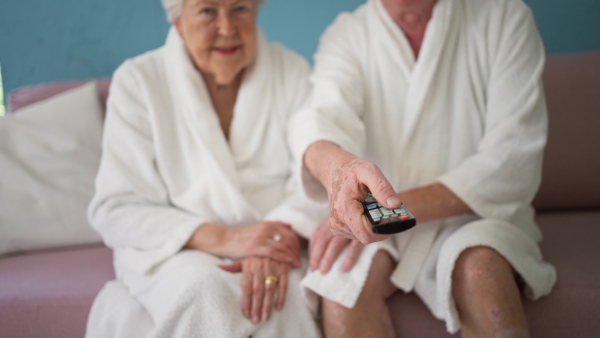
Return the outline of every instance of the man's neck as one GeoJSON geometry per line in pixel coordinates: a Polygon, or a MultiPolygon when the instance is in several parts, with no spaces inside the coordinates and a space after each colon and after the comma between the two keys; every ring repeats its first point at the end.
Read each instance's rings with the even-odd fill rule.
{"type": "Polygon", "coordinates": [[[437,0],[406,1],[406,3],[399,1],[382,0],[383,6],[395,23],[399,26],[406,36],[416,57],[418,56],[428,23],[432,16],[433,10],[437,0]]]}

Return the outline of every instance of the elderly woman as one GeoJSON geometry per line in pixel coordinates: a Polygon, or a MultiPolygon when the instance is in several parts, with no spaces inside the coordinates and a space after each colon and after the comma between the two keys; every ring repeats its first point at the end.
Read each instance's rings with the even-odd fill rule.
{"type": "Polygon", "coordinates": [[[290,149],[286,136],[289,118],[302,102],[307,91],[308,64],[302,58],[279,45],[266,42],[256,25],[260,0],[164,0],[164,4],[173,26],[163,47],[127,61],[114,74],[106,119],[102,159],[96,183],[96,193],[89,208],[89,220],[113,251],[117,281],[109,283],[96,299],[88,324],[87,336],[220,337],[315,337],[321,335],[313,317],[314,309],[300,291],[300,281],[306,261],[302,259],[300,236],[307,238],[327,214],[327,208],[303,198],[293,181],[290,149]]]}
{"type": "Polygon", "coordinates": [[[543,260],[537,243],[541,238],[531,203],[540,182],[542,153],[546,140],[547,117],[541,78],[544,62],[544,50],[531,13],[522,0],[370,0],[354,12],[340,15],[322,37],[311,80],[314,85],[305,113],[298,114],[294,136],[295,156],[304,160],[303,184],[314,197],[330,198],[331,217],[315,233],[310,241],[311,271],[303,283],[323,296],[323,316],[326,336],[393,337],[393,327],[384,298],[399,290],[416,293],[436,317],[445,321],[449,332],[461,331],[463,337],[528,337],[528,328],[520,292],[535,300],[549,293],[557,278],[554,268],[543,260]],[[389,238],[372,232],[361,203],[369,190],[382,205],[394,209],[402,200],[418,221],[417,227],[389,238]]]}

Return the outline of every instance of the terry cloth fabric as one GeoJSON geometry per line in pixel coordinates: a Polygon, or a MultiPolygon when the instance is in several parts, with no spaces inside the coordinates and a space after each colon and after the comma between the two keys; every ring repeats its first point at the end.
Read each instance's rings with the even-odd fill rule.
{"type": "MultiPolygon", "coordinates": [[[[207,223],[236,227],[248,225],[261,220],[276,220],[291,224],[294,230],[307,238],[327,214],[326,205],[314,203],[305,198],[294,181],[292,158],[285,131],[290,117],[304,99],[307,89],[308,64],[302,58],[278,45],[268,43],[260,32],[258,38],[257,59],[245,73],[235,104],[229,142],[225,137],[200,74],[196,71],[177,32],[171,29],[165,46],[124,63],[115,73],[110,93],[103,145],[103,155],[96,183],[96,193],[88,210],[91,223],[115,253],[115,268],[118,279],[147,310],[156,326],[152,332],[168,336],[259,336],[262,329],[277,327],[278,316],[271,319],[272,324],[255,326],[247,321],[225,325],[226,321],[238,319],[241,302],[240,294],[228,294],[240,290],[238,274],[223,274],[216,266],[218,259],[192,258],[186,260],[180,256],[190,257],[183,247],[198,227],[207,223]],[[195,284],[195,277],[210,276],[208,283],[205,289],[195,284]],[[220,321],[210,316],[196,317],[203,310],[219,316],[220,321]],[[189,311],[190,317],[181,317],[176,321],[182,311],[189,311]],[[186,270],[200,271],[197,276],[186,270]],[[211,297],[223,297],[220,302],[211,297]],[[161,298],[167,303],[154,301],[161,298]],[[196,306],[188,307],[191,300],[196,306]]],[[[289,301],[287,305],[301,320],[293,332],[281,332],[275,336],[311,336],[318,334],[310,307],[289,301]]],[[[297,298],[301,292],[298,284],[290,283],[288,298],[297,298]]],[[[110,289],[99,296],[109,294],[110,289]]]]}
{"type": "MultiPolygon", "coordinates": [[[[416,291],[435,316],[446,321],[449,332],[455,332],[461,327],[451,297],[451,274],[454,261],[460,252],[473,245],[489,246],[500,252],[526,281],[527,295],[534,299],[549,293],[556,280],[555,268],[542,260],[537,243],[541,240],[541,233],[534,221],[534,211],[530,204],[540,183],[542,156],[547,130],[547,115],[541,78],[544,62],[544,50],[530,10],[519,0],[439,0],[436,4],[417,60],[404,34],[377,0],[371,0],[352,13],[341,14],[325,33],[315,57],[315,67],[311,76],[312,93],[303,111],[295,117],[292,135],[295,157],[300,160],[308,146],[318,140],[329,140],[358,156],[376,163],[398,192],[441,182],[470,206],[474,214],[426,223],[421,223],[411,230],[394,236],[399,263],[390,280],[405,292],[416,291]]],[[[316,199],[325,199],[325,191],[303,167],[301,181],[306,193],[316,199]]],[[[333,299],[341,303],[356,296],[344,295],[333,299]]],[[[336,295],[333,289],[320,292],[325,295],[336,295]]],[[[351,291],[358,294],[363,286],[358,286],[351,291]]],[[[340,285],[336,280],[328,285],[340,285]]]]}

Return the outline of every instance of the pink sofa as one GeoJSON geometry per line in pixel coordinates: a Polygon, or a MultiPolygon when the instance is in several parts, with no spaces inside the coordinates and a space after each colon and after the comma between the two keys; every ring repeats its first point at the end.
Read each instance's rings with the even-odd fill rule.
{"type": "MultiPolygon", "coordinates": [[[[595,265],[600,258],[600,191],[600,99],[600,52],[582,54],[549,56],[544,77],[550,117],[549,141],[544,162],[544,175],[542,185],[534,203],[538,212],[537,219],[545,235],[541,246],[545,259],[554,264],[558,272],[558,282],[551,294],[535,302],[524,300],[533,337],[600,337],[600,269],[595,265]]],[[[0,337],[83,337],[85,330],[86,319],[94,297],[106,281],[114,278],[110,250],[98,243],[92,246],[63,248],[0,258],[0,337]]],[[[451,337],[445,330],[444,323],[433,318],[416,295],[399,292],[388,301],[399,337],[451,337]]],[[[8,95],[8,102],[10,111],[73,87],[82,82],[70,82],[23,88],[8,95]]],[[[102,99],[106,98],[108,80],[102,80],[99,87],[102,99]]]]}

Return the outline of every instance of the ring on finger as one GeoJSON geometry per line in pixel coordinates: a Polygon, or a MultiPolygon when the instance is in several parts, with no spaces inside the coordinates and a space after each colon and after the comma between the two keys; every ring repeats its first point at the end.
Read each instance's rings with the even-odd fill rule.
{"type": "Polygon", "coordinates": [[[269,286],[270,285],[276,285],[278,282],[278,277],[273,275],[269,275],[271,276],[267,276],[265,280],[265,285],[269,286]]]}
{"type": "Polygon", "coordinates": [[[276,234],[273,236],[273,240],[277,242],[281,242],[283,238],[282,239],[282,235],[278,234],[276,234]]]}

